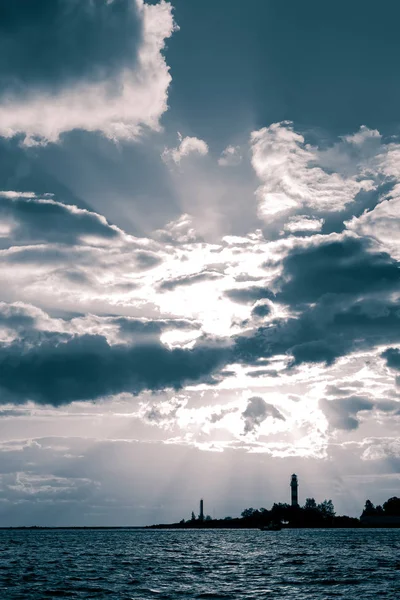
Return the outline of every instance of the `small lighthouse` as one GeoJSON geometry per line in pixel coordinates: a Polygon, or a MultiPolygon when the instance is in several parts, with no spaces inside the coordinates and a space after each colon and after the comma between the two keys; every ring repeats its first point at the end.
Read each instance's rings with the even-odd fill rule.
{"type": "Polygon", "coordinates": [[[296,473],[291,476],[290,488],[291,486],[291,505],[294,506],[298,506],[298,479],[296,473]]]}

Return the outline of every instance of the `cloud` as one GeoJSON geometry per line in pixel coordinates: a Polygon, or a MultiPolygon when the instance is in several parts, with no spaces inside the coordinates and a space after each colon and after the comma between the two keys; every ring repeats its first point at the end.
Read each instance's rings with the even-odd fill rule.
{"type": "Polygon", "coordinates": [[[397,348],[390,348],[388,349],[382,353],[382,356],[386,361],[387,366],[392,369],[396,370],[400,370],[400,350],[397,348]]]}
{"type": "MultiPolygon", "coordinates": [[[[366,438],[363,445],[366,447],[361,456],[361,459],[365,461],[377,461],[387,459],[400,459],[400,442],[398,438],[389,438],[366,438]]],[[[394,473],[398,472],[396,461],[394,463],[394,473]]]]}
{"type": "Polygon", "coordinates": [[[144,251],[140,251],[135,254],[135,259],[136,265],[139,270],[147,270],[152,268],[161,264],[162,260],[157,254],[153,252],[144,251]]]}
{"type": "Polygon", "coordinates": [[[263,421],[269,417],[280,420],[286,420],[277,408],[271,404],[267,403],[263,398],[256,396],[249,398],[246,409],[243,411],[242,416],[245,422],[244,432],[245,434],[254,432],[259,427],[263,421]]]}
{"type": "Polygon", "coordinates": [[[302,232],[317,232],[321,230],[324,223],[324,219],[319,219],[310,217],[303,215],[297,215],[299,216],[290,217],[288,221],[284,226],[284,231],[291,233],[302,232]]]}
{"type": "Polygon", "coordinates": [[[241,151],[239,146],[234,146],[230,145],[225,148],[221,154],[220,158],[218,160],[218,164],[223,167],[232,167],[237,166],[241,163],[242,159],[241,151]]]}
{"type": "Polygon", "coordinates": [[[204,156],[208,154],[208,146],[205,141],[195,137],[182,137],[179,133],[179,146],[174,148],[165,148],[162,154],[162,158],[166,163],[170,160],[176,164],[180,163],[182,159],[194,154],[204,156]]]}
{"type": "Polygon", "coordinates": [[[228,408],[224,409],[221,409],[220,411],[212,413],[209,418],[209,421],[213,424],[217,423],[224,419],[226,415],[232,414],[237,412],[239,410],[236,408],[228,408]]]}
{"type": "Polygon", "coordinates": [[[262,184],[257,191],[259,217],[268,221],[283,212],[307,208],[322,212],[340,211],[353,200],[359,191],[371,188],[372,182],[364,177],[344,176],[335,172],[330,173],[318,165],[318,151],[307,143],[302,135],[295,132],[290,121],[273,124],[252,133],[250,141],[253,167],[262,184]]]}
{"type": "Polygon", "coordinates": [[[153,236],[158,240],[164,243],[173,244],[188,244],[203,241],[199,236],[194,227],[191,216],[185,213],[177,219],[166,224],[164,229],[158,230],[153,233],[153,236]]]}
{"type": "MultiPolygon", "coordinates": [[[[276,290],[273,296],[274,306],[284,305],[289,311],[286,318],[274,319],[264,325],[235,337],[236,355],[240,362],[253,362],[256,358],[284,354],[293,356],[291,366],[297,366],[303,363],[320,363],[333,364],[336,359],[359,349],[371,348],[380,344],[397,343],[400,338],[400,315],[398,302],[392,299],[400,288],[400,271],[398,263],[387,254],[374,251],[368,240],[346,235],[316,236],[292,243],[286,255],[278,259],[282,270],[271,283],[271,288],[276,290]]],[[[256,300],[251,287],[238,290],[243,298],[249,301],[256,300]]],[[[266,268],[272,267],[268,262],[266,268]]]]}
{"type": "Polygon", "coordinates": [[[264,302],[265,303],[260,303],[255,306],[252,310],[252,313],[251,313],[253,317],[258,317],[263,318],[268,316],[272,314],[273,307],[272,303],[264,302]]]}
{"type": "Polygon", "coordinates": [[[251,286],[246,288],[245,287],[228,290],[225,292],[225,296],[231,300],[238,303],[243,304],[252,304],[257,301],[265,298],[270,299],[274,298],[273,292],[269,289],[264,287],[258,286],[251,286]]]}
{"type": "MultiPolygon", "coordinates": [[[[37,13],[27,7],[26,11],[7,8],[8,21],[15,27],[11,36],[1,36],[4,44],[9,45],[12,56],[11,65],[0,70],[0,75],[7,84],[16,67],[17,89],[9,83],[0,99],[0,135],[7,138],[22,134],[27,145],[57,142],[61,134],[76,129],[100,132],[110,139],[134,139],[140,135],[144,127],[159,130],[159,120],[167,107],[167,92],[171,77],[162,52],[166,39],[170,37],[175,29],[171,5],[163,0],[158,4],[146,4],[141,0],[118,0],[92,3],[87,0],[46,0],[40,23],[37,13]],[[34,39],[34,44],[26,43],[25,34],[34,39]],[[37,27],[43,27],[42,37],[37,27]]],[[[9,51],[1,56],[11,57],[9,51]]],[[[32,5],[26,0],[23,4],[32,5]]],[[[2,0],[9,7],[10,3],[2,0]]]]}
{"type": "Polygon", "coordinates": [[[18,404],[31,400],[41,404],[50,404],[57,406],[77,400],[90,400],[123,392],[137,394],[143,390],[180,389],[184,384],[206,381],[227,362],[230,348],[198,343],[190,350],[176,348],[171,350],[156,341],[132,345],[120,344],[110,345],[104,336],[88,334],[74,336],[54,334],[44,335],[33,345],[19,341],[0,345],[0,377],[1,401],[6,403],[11,401],[18,404]]]}
{"type": "Polygon", "coordinates": [[[361,236],[369,237],[376,241],[397,260],[400,260],[400,184],[397,184],[387,196],[387,198],[375,206],[373,210],[366,211],[359,217],[354,217],[349,221],[345,223],[348,229],[356,233],[361,236]]]}
{"type": "Polygon", "coordinates": [[[27,410],[15,409],[2,409],[4,410],[0,410],[0,418],[5,418],[24,417],[29,416],[31,415],[31,411],[27,410]]]}
{"type": "Polygon", "coordinates": [[[319,405],[327,418],[329,423],[333,428],[338,429],[346,430],[350,431],[358,428],[360,422],[358,418],[358,413],[364,411],[371,411],[374,407],[374,402],[366,398],[355,396],[330,400],[324,398],[320,400],[319,405]]]}
{"type": "Polygon", "coordinates": [[[399,265],[387,254],[374,251],[367,240],[351,236],[321,238],[317,236],[309,242],[294,247],[283,260],[283,273],[278,284],[281,288],[277,297],[283,302],[294,305],[304,302],[315,302],[328,294],[345,295],[350,295],[356,298],[360,298],[373,292],[387,292],[397,289],[400,283],[400,274],[399,265]]]}
{"type": "Polygon", "coordinates": [[[48,196],[39,198],[33,194],[29,195],[12,191],[0,191],[0,217],[3,223],[8,225],[8,237],[12,237],[19,245],[33,243],[54,242],[72,245],[82,243],[87,240],[99,238],[116,242],[122,233],[117,227],[110,225],[102,215],[70,205],[63,204],[48,196]]]}
{"type": "Polygon", "coordinates": [[[202,282],[207,281],[211,281],[219,278],[222,274],[211,271],[201,272],[201,273],[184,276],[172,279],[168,279],[164,281],[160,284],[159,289],[163,291],[172,291],[181,286],[190,286],[202,282]]]}

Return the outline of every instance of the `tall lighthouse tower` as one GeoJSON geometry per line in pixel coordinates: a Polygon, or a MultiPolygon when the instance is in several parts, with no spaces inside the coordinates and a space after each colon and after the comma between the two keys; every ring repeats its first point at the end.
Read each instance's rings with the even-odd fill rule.
{"type": "Polygon", "coordinates": [[[203,499],[201,499],[200,502],[200,508],[199,519],[202,523],[204,520],[204,506],[203,499]]]}
{"type": "Polygon", "coordinates": [[[294,506],[298,506],[298,479],[296,473],[291,476],[290,488],[291,486],[291,505],[294,506]]]}

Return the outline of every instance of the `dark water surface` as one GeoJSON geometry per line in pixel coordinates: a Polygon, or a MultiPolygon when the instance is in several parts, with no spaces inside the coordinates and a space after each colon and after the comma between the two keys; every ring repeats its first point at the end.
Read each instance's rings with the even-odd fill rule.
{"type": "Polygon", "coordinates": [[[280,532],[263,532],[256,530],[182,530],[147,531],[137,530],[44,530],[38,531],[0,531],[0,600],[40,600],[49,598],[144,599],[244,599],[279,598],[301,600],[341,598],[364,600],[384,598],[400,600],[400,530],[284,530],[280,532]]]}

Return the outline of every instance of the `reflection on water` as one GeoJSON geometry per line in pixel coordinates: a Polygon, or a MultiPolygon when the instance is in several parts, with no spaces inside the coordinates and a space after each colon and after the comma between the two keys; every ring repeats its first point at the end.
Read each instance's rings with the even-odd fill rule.
{"type": "Polygon", "coordinates": [[[365,600],[383,598],[398,600],[400,596],[400,530],[286,530],[279,532],[263,532],[256,530],[148,531],[136,530],[53,530],[49,531],[0,531],[0,596],[2,600],[41,600],[45,598],[114,598],[119,600],[140,599],[240,599],[283,598],[301,600],[323,600],[333,598],[365,600]]]}

